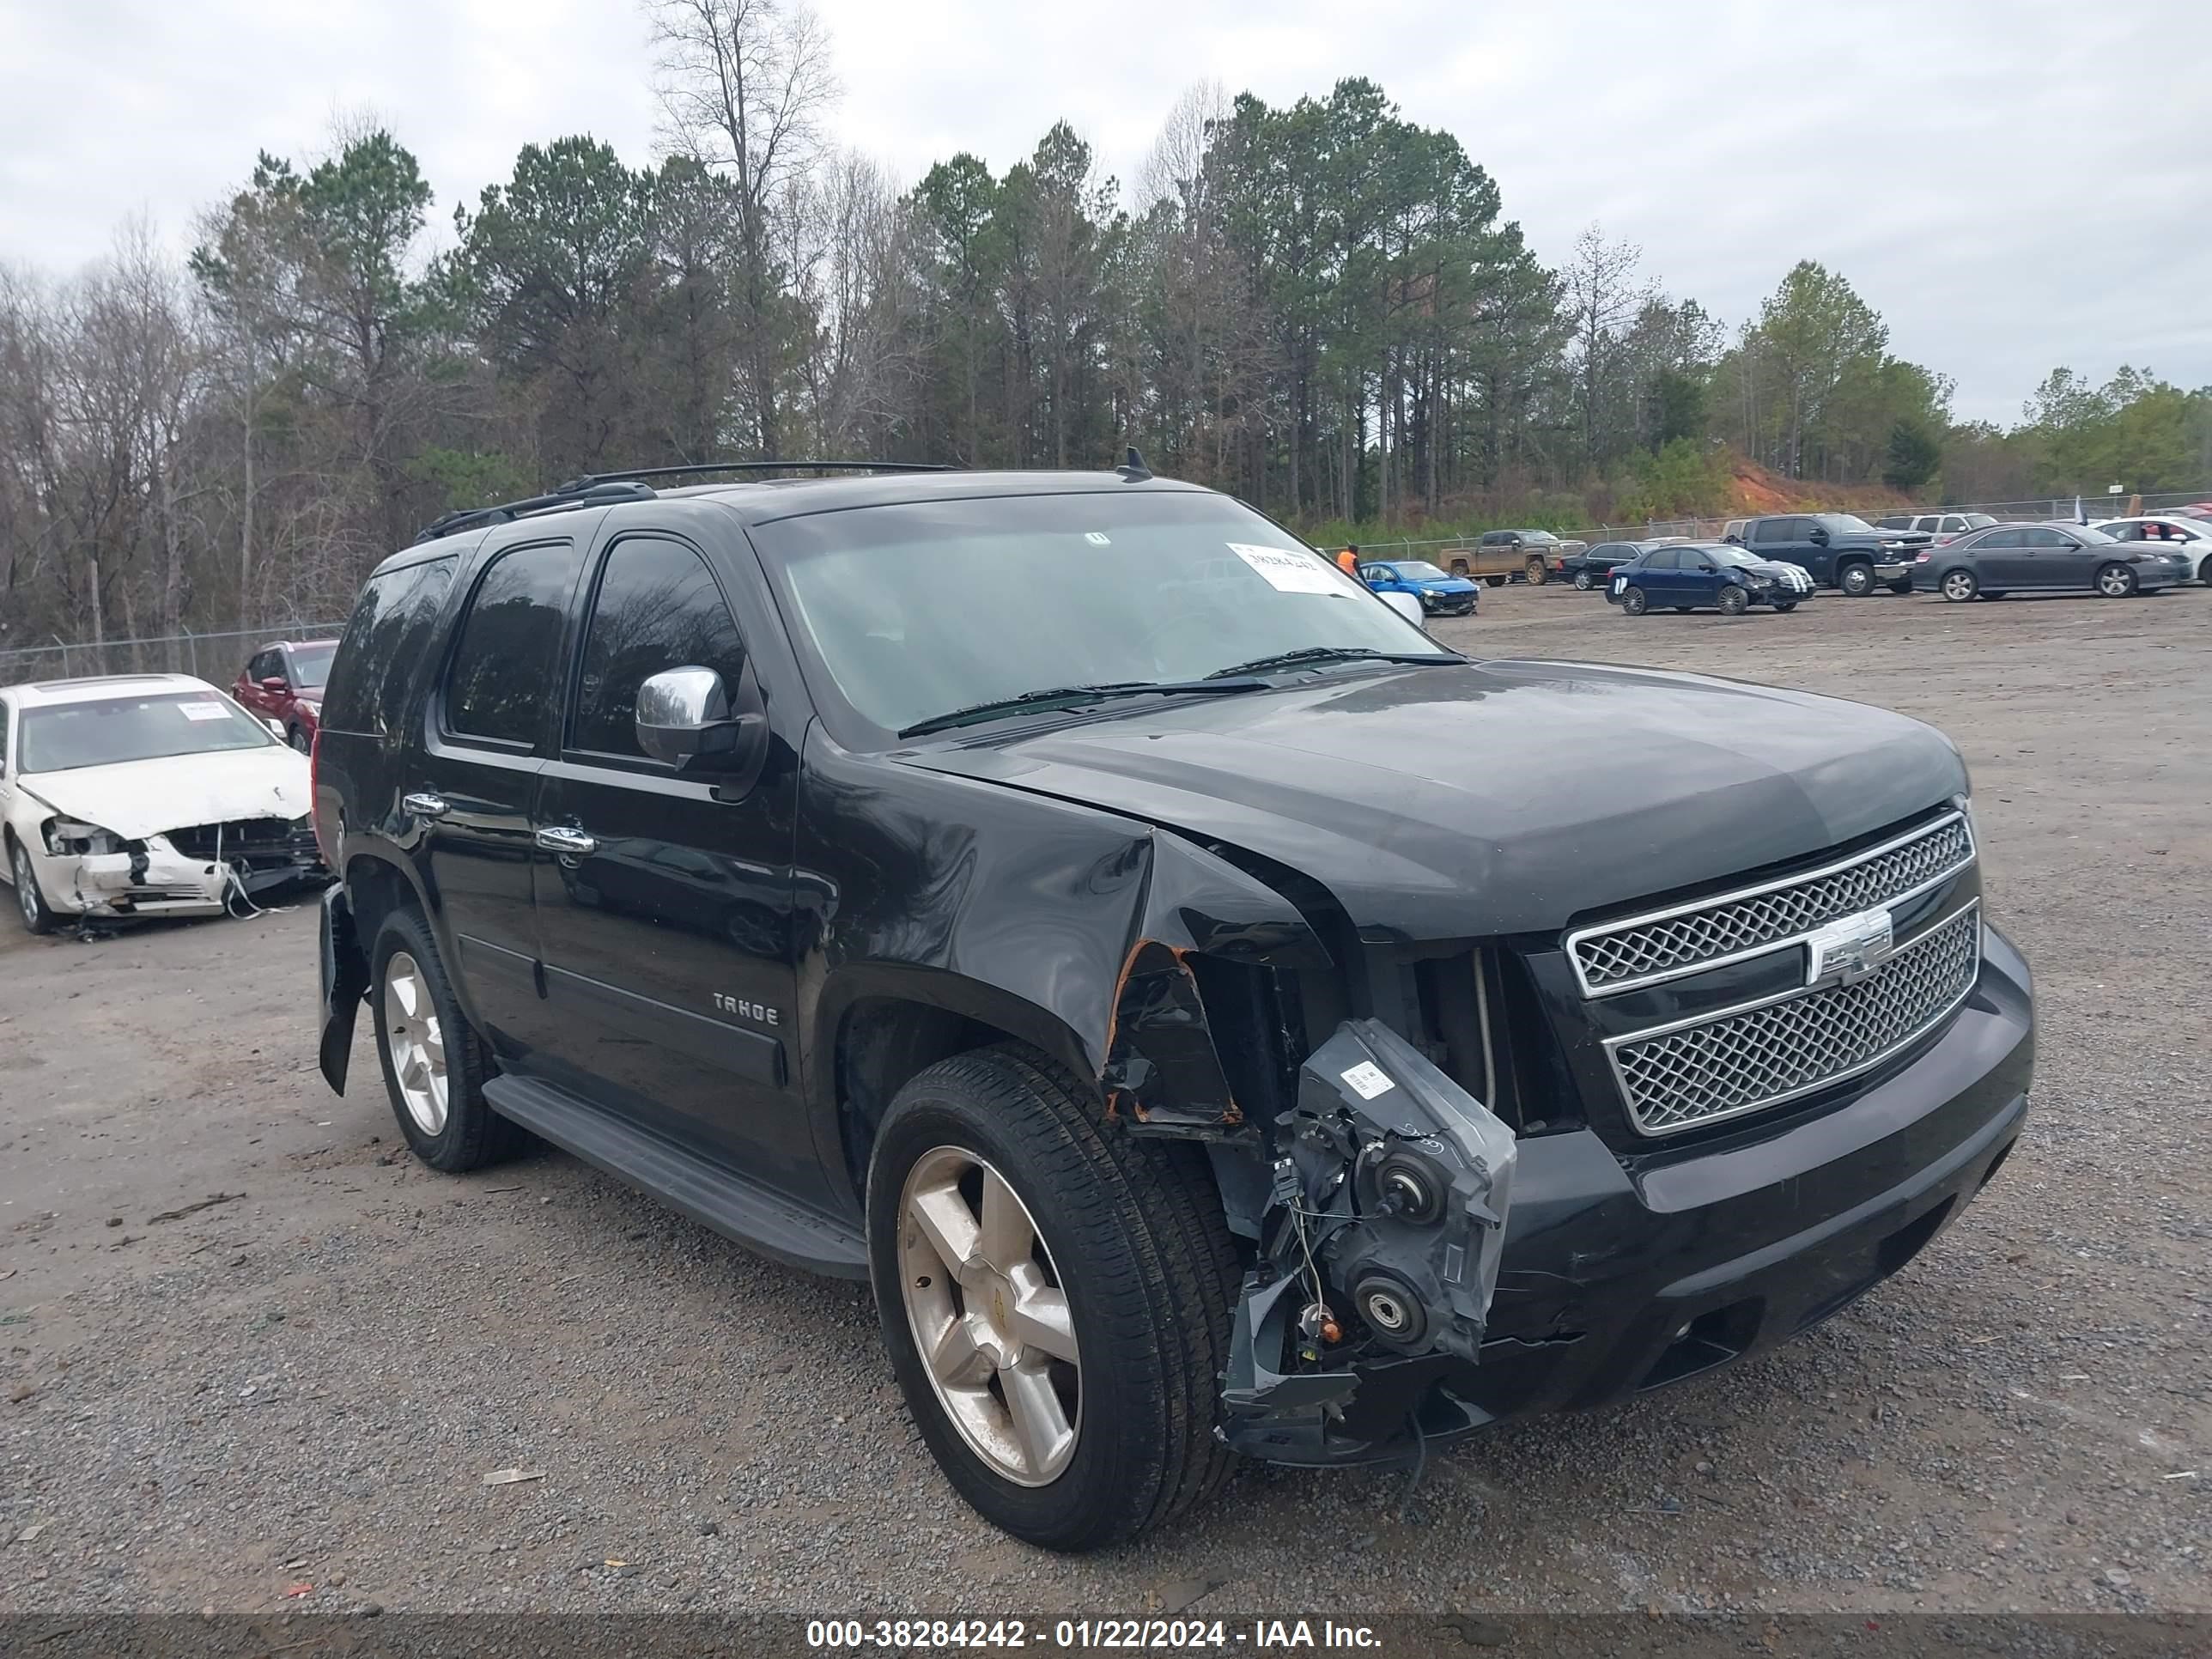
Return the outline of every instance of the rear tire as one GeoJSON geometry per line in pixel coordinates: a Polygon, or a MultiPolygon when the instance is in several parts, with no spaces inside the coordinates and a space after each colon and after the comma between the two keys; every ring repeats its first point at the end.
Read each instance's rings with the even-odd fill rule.
{"type": "Polygon", "coordinates": [[[1643,616],[1649,608],[1648,597],[1641,587],[1630,585],[1620,596],[1620,607],[1626,614],[1632,616],[1643,616]]]}
{"type": "Polygon", "coordinates": [[[2095,577],[2095,589],[2102,597],[2115,599],[2130,597],[2139,590],[2139,581],[2134,570],[2126,564],[2113,561],[2100,568],[2095,577]]]}
{"type": "Polygon", "coordinates": [[[1869,596],[1875,585],[1871,565],[1860,562],[1853,562],[1844,565],[1838,574],[1838,586],[1845,595],[1855,598],[1869,596]]]}
{"type": "Polygon", "coordinates": [[[1589,592],[1595,585],[1594,578],[1588,570],[1577,572],[1573,579],[1573,586],[1578,591],[1589,592]]]}
{"type": "Polygon", "coordinates": [[[1912,590],[1911,580],[1908,577],[1887,583],[1888,591],[1893,594],[1901,595],[1909,595],[1912,590]]]}
{"type": "Polygon", "coordinates": [[[916,1428],[957,1491],[988,1521],[1026,1542],[1060,1551],[1086,1551],[1134,1536],[1180,1516],[1218,1488],[1230,1456],[1213,1432],[1239,1266],[1203,1152],[1194,1144],[1140,1141],[1101,1127],[1101,1109],[1088,1091],[1033,1050],[1010,1044],[957,1055],[925,1070],[900,1090],[885,1115],[871,1157],[866,1197],[871,1270],[884,1343],[916,1428]],[[1014,1258],[1010,1273],[993,1260],[994,1231],[1014,1258]]]}
{"type": "Polygon", "coordinates": [[[1527,580],[1530,585],[1541,586],[1546,584],[1549,578],[1548,568],[1540,558],[1532,557],[1524,563],[1524,574],[1527,580]]]}
{"type": "Polygon", "coordinates": [[[1505,586],[1509,578],[1504,574],[1495,574],[1483,578],[1488,586],[1494,588],[1505,586]]]}
{"type": "Polygon", "coordinates": [[[488,1047],[466,1023],[424,919],[413,910],[399,910],[386,921],[373,947],[369,1001],[380,1068],[401,1133],[417,1158],[434,1169],[459,1175],[496,1161],[522,1145],[523,1131],[494,1112],[482,1094],[483,1081],[495,1072],[488,1047]]]}
{"type": "Polygon", "coordinates": [[[15,909],[20,921],[27,932],[37,937],[52,934],[58,925],[58,918],[44,897],[27,850],[11,834],[7,840],[12,878],[15,884],[15,909]]]}

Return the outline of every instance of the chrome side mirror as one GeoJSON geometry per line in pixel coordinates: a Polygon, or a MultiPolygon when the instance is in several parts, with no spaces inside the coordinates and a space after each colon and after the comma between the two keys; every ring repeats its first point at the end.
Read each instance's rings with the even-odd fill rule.
{"type": "Polygon", "coordinates": [[[640,747],[649,757],[679,767],[703,754],[734,746],[736,721],[732,719],[728,694],[720,673],[710,668],[689,665],[656,673],[641,682],[636,700],[635,725],[640,747]]]}

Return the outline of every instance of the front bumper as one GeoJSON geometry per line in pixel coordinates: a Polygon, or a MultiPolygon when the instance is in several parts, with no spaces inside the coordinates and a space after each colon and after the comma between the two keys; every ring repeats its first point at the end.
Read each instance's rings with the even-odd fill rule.
{"type": "Polygon", "coordinates": [[[1908,580],[1913,573],[1914,562],[1911,557],[1876,562],[1873,567],[1874,574],[1878,582],[1889,583],[1908,580]]]}
{"type": "Polygon", "coordinates": [[[2025,961],[2002,935],[1985,927],[1983,974],[1959,1012],[1925,1050],[1844,1104],[1755,1140],[1721,1136],[1704,1148],[1623,1162],[1588,1132],[1524,1139],[1499,1281],[1480,1364],[1451,1380],[1452,1390],[1496,1418],[1600,1407],[1778,1345],[1823,1320],[1893,1273],[1966,1207],[2014,1146],[2027,1111],[2033,1057],[2032,993],[2025,961]]]}
{"type": "Polygon", "coordinates": [[[2025,961],[1999,933],[1985,928],[1982,972],[1971,994],[1942,1030],[1903,1065],[1876,1074],[1844,1103],[1762,1131],[1756,1118],[1743,1127],[1623,1158],[1589,1129],[1521,1138],[1496,1289],[1476,1364],[1435,1355],[1401,1362],[1364,1382],[1325,1444],[1239,1445],[1254,1455],[1297,1463],[1353,1464],[1403,1460],[1415,1450],[1407,1424],[1418,1419],[1425,1439],[1449,1439],[1492,1420],[1604,1407],[1778,1346],[1825,1320],[1897,1272],[1966,1208],[2014,1146],[2027,1112],[2033,1058],[2033,994],[2025,961]]]}
{"type": "Polygon", "coordinates": [[[1477,598],[1473,594],[1437,596],[1424,594],[1419,597],[1424,613],[1442,616],[1463,616],[1474,614],[1477,608],[1477,598]]]}
{"type": "Polygon", "coordinates": [[[109,921],[137,920],[155,916],[203,916],[225,913],[233,890],[242,888],[248,898],[291,884],[323,878],[326,872],[303,823],[280,842],[225,850],[219,860],[198,846],[179,848],[164,835],[127,843],[125,851],[43,854],[40,873],[51,906],[58,914],[109,921]]]}

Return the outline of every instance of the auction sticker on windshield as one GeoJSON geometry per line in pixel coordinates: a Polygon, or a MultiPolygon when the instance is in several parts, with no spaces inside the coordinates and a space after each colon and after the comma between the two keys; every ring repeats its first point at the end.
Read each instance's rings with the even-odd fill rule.
{"type": "Polygon", "coordinates": [[[220,720],[228,718],[228,710],[225,703],[201,701],[180,702],[178,706],[186,720],[196,721],[220,720]]]}
{"type": "Polygon", "coordinates": [[[1275,547],[1231,543],[1229,548],[1279,592],[1338,595],[1346,592],[1346,577],[1316,556],[1275,547]]]}

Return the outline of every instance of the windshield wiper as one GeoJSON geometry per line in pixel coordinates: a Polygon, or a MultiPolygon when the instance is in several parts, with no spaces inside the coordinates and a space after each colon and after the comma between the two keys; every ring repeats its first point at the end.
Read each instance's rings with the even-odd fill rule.
{"type": "Polygon", "coordinates": [[[901,729],[896,734],[902,739],[972,723],[1024,709],[1054,705],[1069,708],[1110,698],[1146,695],[1196,692],[1216,693],[1267,689],[1264,680],[1209,677],[1200,681],[1139,681],[1085,684],[1036,690],[949,711],[901,729]]]}
{"type": "Polygon", "coordinates": [[[1275,653],[1220,669],[1206,677],[1210,681],[1315,664],[1343,661],[1376,661],[1412,664],[1439,664],[1465,661],[1464,658],[1455,653],[1391,653],[1361,647],[1310,647],[1275,653]]]}

